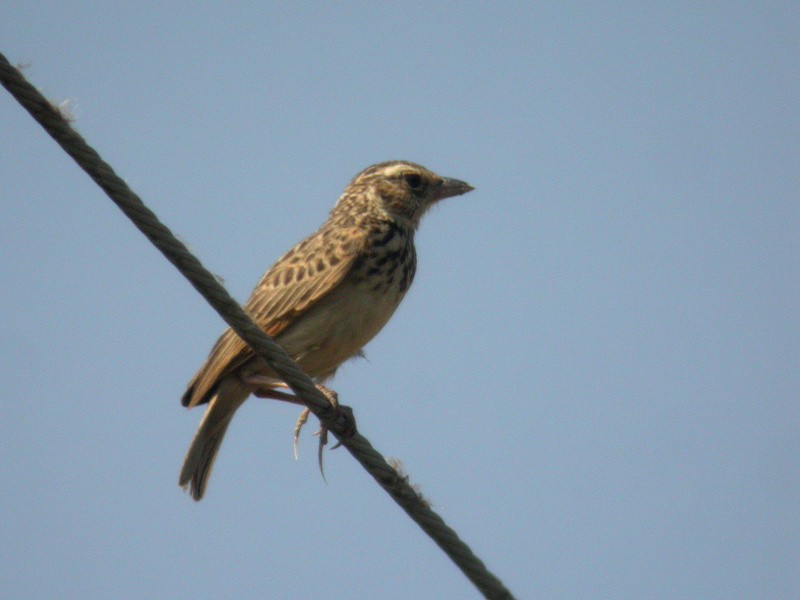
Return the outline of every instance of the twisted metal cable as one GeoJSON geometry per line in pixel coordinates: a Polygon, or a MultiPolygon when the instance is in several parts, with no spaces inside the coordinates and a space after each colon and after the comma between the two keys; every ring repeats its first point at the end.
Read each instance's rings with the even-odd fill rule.
{"type": "Polygon", "coordinates": [[[406,513],[425,531],[462,571],[487,599],[512,599],[512,595],[458,536],[409,484],[364,437],[357,433],[351,437],[345,437],[346,424],[338,419],[327,398],[318,390],[313,382],[271,337],[265,334],[217,280],[156,216],[99,155],[70,125],[63,115],[0,54],[0,82],[9,92],[98,185],[134,224],[190,282],[236,333],[279,374],[295,393],[406,513]]]}

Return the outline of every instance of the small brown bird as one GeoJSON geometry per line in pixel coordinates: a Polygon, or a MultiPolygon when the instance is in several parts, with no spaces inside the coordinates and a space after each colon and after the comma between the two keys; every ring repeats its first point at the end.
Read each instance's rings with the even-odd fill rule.
{"type": "MultiPolygon", "coordinates": [[[[310,377],[320,384],[332,376],[342,363],[358,354],[390,319],[412,282],[416,267],[414,233],[424,212],[439,200],[469,192],[474,188],[460,180],[444,178],[412,162],[394,161],[374,165],[359,173],[349,184],[322,226],[283,256],[263,276],[244,307],[264,332],[273,337],[310,377]]],[[[181,402],[186,407],[209,403],[184,462],[178,483],[198,501],[203,496],[214,459],[234,413],[252,393],[269,398],[271,390],[287,386],[230,328],[217,341],[206,361],[188,385],[181,402]]],[[[284,395],[276,390],[274,398],[284,395]]]]}

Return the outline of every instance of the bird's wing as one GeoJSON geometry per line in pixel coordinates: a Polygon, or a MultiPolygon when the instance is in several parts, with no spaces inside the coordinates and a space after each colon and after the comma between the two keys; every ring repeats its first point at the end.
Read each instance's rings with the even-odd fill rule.
{"type": "MultiPolygon", "coordinates": [[[[361,255],[366,245],[367,235],[363,229],[355,227],[334,229],[324,227],[316,233],[298,244],[265,273],[243,308],[250,314],[262,330],[272,337],[276,337],[298,317],[336,288],[348,273],[361,255]]],[[[252,350],[229,328],[220,337],[212,349],[207,360],[190,382],[182,399],[183,406],[192,407],[209,401],[221,379],[253,356],[252,350]]]]}

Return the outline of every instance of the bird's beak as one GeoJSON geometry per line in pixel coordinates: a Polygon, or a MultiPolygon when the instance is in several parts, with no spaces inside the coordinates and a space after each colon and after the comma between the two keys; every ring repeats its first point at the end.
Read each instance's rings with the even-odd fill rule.
{"type": "Polygon", "coordinates": [[[443,178],[442,182],[436,188],[433,195],[435,200],[439,200],[450,197],[462,195],[474,189],[472,186],[463,181],[451,178],[443,178]]]}

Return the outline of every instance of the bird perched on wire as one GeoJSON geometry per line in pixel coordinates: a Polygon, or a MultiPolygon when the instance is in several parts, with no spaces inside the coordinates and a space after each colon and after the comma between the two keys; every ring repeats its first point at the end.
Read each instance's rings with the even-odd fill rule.
{"type": "MultiPolygon", "coordinates": [[[[261,329],[276,340],[335,405],[336,395],[322,385],[345,360],[356,356],[389,320],[413,281],[416,265],[414,234],[425,211],[437,201],[470,192],[473,188],[463,181],[442,177],[419,165],[404,161],[392,161],[369,166],[351,181],[321,227],[278,260],[263,276],[244,307],[261,329]]],[[[287,385],[229,328],[214,345],[206,361],[188,385],[181,404],[190,408],[207,402],[208,406],[185,458],[178,482],[198,501],[203,496],[214,459],[234,413],[250,395],[290,400],[294,397],[279,390],[287,385]]],[[[307,409],[298,419],[294,440],[308,415],[307,409]]]]}

